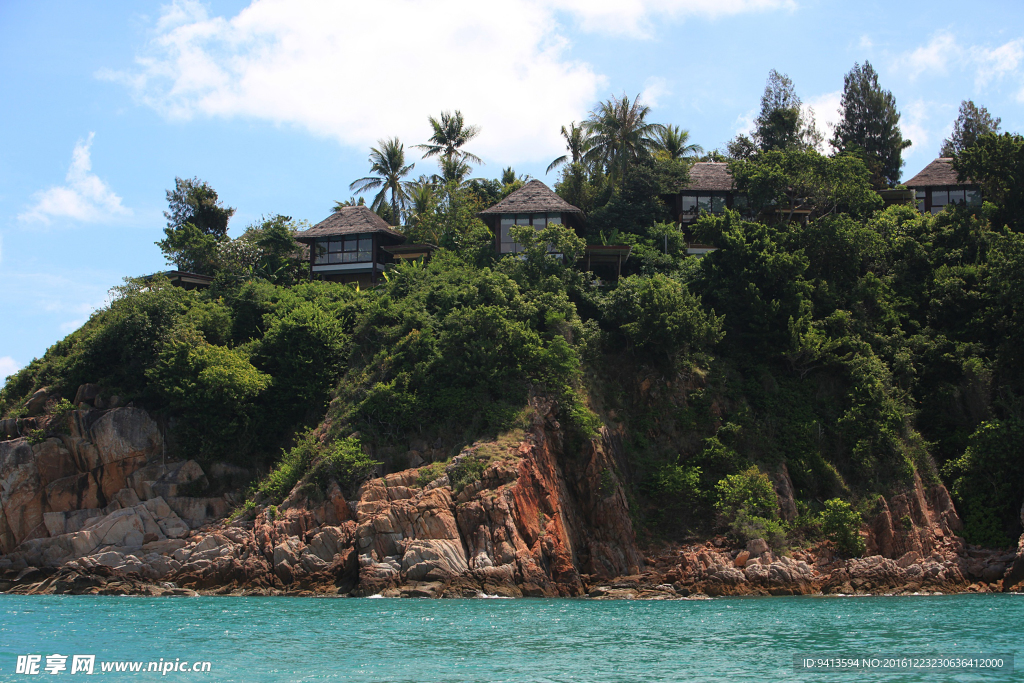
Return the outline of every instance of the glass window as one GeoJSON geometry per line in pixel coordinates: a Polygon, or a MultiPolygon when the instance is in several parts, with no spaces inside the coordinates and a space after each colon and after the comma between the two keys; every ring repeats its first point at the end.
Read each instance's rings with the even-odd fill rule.
{"type": "Polygon", "coordinates": [[[682,213],[692,213],[696,210],[697,200],[696,196],[692,195],[682,195],[682,213]]]}
{"type": "Polygon", "coordinates": [[[697,207],[699,211],[704,212],[711,212],[711,200],[710,196],[702,196],[697,197],[697,207]]]}
{"type": "Polygon", "coordinates": [[[372,249],[372,243],[373,241],[371,237],[361,237],[358,241],[358,261],[363,262],[369,262],[373,260],[372,249]]]}
{"type": "Polygon", "coordinates": [[[329,263],[333,264],[342,262],[344,254],[340,252],[333,252],[329,254],[329,263]]]}
{"type": "Polygon", "coordinates": [[[546,225],[546,214],[535,214],[532,219],[533,225],[535,229],[539,231],[543,229],[546,225]]]}
{"type": "Polygon", "coordinates": [[[726,205],[725,196],[712,196],[712,213],[721,213],[725,211],[726,205]]]}
{"type": "Polygon", "coordinates": [[[358,245],[358,238],[353,237],[349,237],[345,239],[344,246],[344,252],[353,252],[357,251],[358,245]]]}
{"type": "Polygon", "coordinates": [[[949,190],[949,203],[956,204],[965,204],[965,190],[949,190]]]}
{"type": "Polygon", "coordinates": [[[516,217],[513,215],[502,215],[499,233],[499,253],[517,253],[517,244],[514,240],[511,234],[511,228],[516,225],[516,217]]]}
{"type": "Polygon", "coordinates": [[[926,191],[922,189],[916,190],[917,207],[919,212],[924,213],[925,209],[925,205],[926,191]]]}
{"type": "Polygon", "coordinates": [[[516,225],[531,225],[531,218],[530,214],[520,214],[516,216],[516,225]]]}
{"type": "Polygon", "coordinates": [[[328,262],[327,257],[328,242],[319,241],[314,244],[315,264],[324,264],[328,262]]]}
{"type": "Polygon", "coordinates": [[[342,251],[343,240],[339,238],[330,240],[329,247],[329,252],[333,253],[342,251]]]}
{"type": "Polygon", "coordinates": [[[561,213],[548,213],[547,216],[547,224],[550,225],[559,224],[563,224],[561,213]]]}
{"type": "Polygon", "coordinates": [[[978,190],[966,190],[966,202],[968,206],[973,207],[980,207],[982,202],[981,195],[978,190]]]}
{"type": "Polygon", "coordinates": [[[948,190],[936,190],[932,189],[932,198],[931,203],[933,207],[938,206],[944,206],[948,201],[948,190]]]}

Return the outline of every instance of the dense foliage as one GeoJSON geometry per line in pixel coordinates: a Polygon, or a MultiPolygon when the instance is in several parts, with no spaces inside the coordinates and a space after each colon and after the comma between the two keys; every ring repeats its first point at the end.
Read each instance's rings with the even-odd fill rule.
{"type": "MultiPolygon", "coordinates": [[[[254,492],[266,500],[281,500],[301,481],[320,493],[335,482],[349,490],[372,471],[403,469],[410,441],[432,444],[433,468],[467,444],[521,426],[531,396],[554,400],[570,454],[604,425],[622,428],[622,459],[601,480],[626,482],[637,526],[648,537],[680,538],[717,531],[779,544],[828,537],[842,554],[862,552],[858,530],[879,496],[944,481],[952,490],[970,542],[1007,546],[1020,532],[1024,423],[1024,244],[1020,171],[1024,162],[1024,139],[1016,135],[983,134],[954,159],[958,173],[981,184],[987,202],[980,208],[951,205],[938,215],[922,215],[911,205],[886,206],[874,188],[898,176],[901,144],[893,104],[867,65],[849,76],[846,108],[881,106],[889,128],[843,142],[848,153],[827,157],[804,142],[793,86],[779,73],[766,99],[759,144],[729,165],[750,210],[702,216],[686,235],[664,200],[687,182],[690,160],[683,131],[649,124],[646,109],[625,97],[599,106],[585,127],[569,126],[558,192],[588,213],[586,229],[514,227],[522,253],[499,258],[479,212],[523,183],[510,167],[499,180],[469,179],[465,145],[477,132],[456,112],[436,120],[428,151],[443,161],[443,176],[408,184],[377,208],[406,214],[408,238],[439,245],[431,260],[393,266],[374,289],[304,280],[293,220],[281,215],[263,219],[233,241],[225,235],[229,214],[206,183],[179,180],[172,194],[167,239],[184,239],[182,252],[216,276],[210,288],[188,292],[159,277],[130,280],[87,323],[14,375],[0,392],[0,412],[18,416],[32,392],[45,385],[67,400],[86,381],[172,419],[175,447],[193,457],[232,460],[271,472],[254,492]],[[621,279],[583,271],[580,264],[586,243],[631,245],[621,279]],[[685,254],[690,236],[718,249],[699,259],[685,254]],[[791,482],[795,500],[780,505],[779,482],[791,482]],[[866,147],[871,136],[887,138],[886,149],[866,147]]],[[[477,475],[482,462],[468,461],[452,472],[460,482],[477,475]]]]}

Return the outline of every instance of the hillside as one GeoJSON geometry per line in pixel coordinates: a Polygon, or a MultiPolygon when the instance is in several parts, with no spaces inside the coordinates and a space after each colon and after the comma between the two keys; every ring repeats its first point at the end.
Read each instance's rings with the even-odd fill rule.
{"type": "MultiPolygon", "coordinates": [[[[660,549],[717,538],[740,547],[763,538],[776,553],[826,547],[841,557],[875,552],[896,559],[912,550],[923,555],[957,535],[973,546],[1011,550],[1021,532],[1024,359],[1018,342],[1024,299],[1024,239],[1007,210],[1014,197],[994,194],[981,209],[951,206],[941,213],[923,215],[910,205],[883,206],[863,167],[842,158],[808,170],[806,153],[778,153],[735,169],[755,197],[761,173],[800,173],[812,211],[806,221],[766,213],[750,221],[733,212],[704,216],[691,228],[701,242],[718,248],[702,258],[687,256],[679,227],[659,221],[618,235],[635,249],[619,281],[601,282],[573,267],[587,239],[560,225],[521,235],[524,253],[499,259],[472,238],[480,224],[451,225],[467,241],[438,250],[430,261],[400,264],[375,288],[220,272],[209,289],[186,291],[160,279],[127,281],[110,305],[9,380],[0,394],[6,432],[36,444],[65,433],[83,413],[126,405],[147,411],[160,426],[165,457],[199,464],[207,497],[226,495],[238,518],[272,523],[283,501],[312,510],[324,500],[367,501],[368,478],[414,489],[442,477],[453,499],[481,483],[519,465],[503,461],[543,419],[556,469],[545,487],[565,486],[577,512],[551,538],[565,538],[571,572],[602,573],[579,558],[612,547],[606,575],[622,574],[660,549]],[[844,180],[827,188],[806,179],[831,173],[844,180]],[[602,501],[614,498],[619,521],[611,521],[602,501]]],[[[628,180],[609,202],[623,216],[638,205],[628,180]]]]}

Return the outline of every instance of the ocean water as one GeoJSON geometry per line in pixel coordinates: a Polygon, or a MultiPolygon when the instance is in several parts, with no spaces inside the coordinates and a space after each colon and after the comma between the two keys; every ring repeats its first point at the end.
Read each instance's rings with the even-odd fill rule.
{"type": "Polygon", "coordinates": [[[1024,670],[999,669],[915,670],[881,668],[893,658],[970,658],[976,655],[1016,656],[1017,666],[1024,667],[1024,595],[962,595],[956,596],[737,598],[700,601],[466,600],[245,598],[169,598],[0,595],[0,680],[77,680],[86,674],[72,672],[73,655],[95,655],[93,680],[322,681],[468,682],[515,683],[585,681],[1024,681],[1024,670]],[[840,671],[796,669],[794,657],[868,659],[867,665],[840,671]],[[210,672],[146,672],[147,663],[210,662],[210,672]],[[38,676],[17,673],[18,656],[41,655],[38,676]],[[142,672],[101,672],[102,662],[141,662],[142,672]],[[47,655],[67,655],[64,672],[46,673],[47,655]]]}

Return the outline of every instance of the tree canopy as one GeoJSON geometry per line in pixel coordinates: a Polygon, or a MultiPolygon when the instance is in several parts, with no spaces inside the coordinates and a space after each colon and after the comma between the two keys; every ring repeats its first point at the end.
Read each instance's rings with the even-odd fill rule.
{"type": "Polygon", "coordinates": [[[940,157],[953,157],[966,149],[975,145],[981,136],[991,133],[999,134],[1001,119],[997,117],[993,118],[984,106],[979,107],[971,100],[965,100],[961,102],[958,116],[954,123],[953,130],[951,137],[944,140],[940,150],[940,157]]]}
{"type": "Polygon", "coordinates": [[[856,64],[844,78],[844,86],[840,111],[841,117],[835,128],[831,145],[840,153],[849,153],[861,157],[871,172],[874,186],[878,189],[895,186],[899,182],[903,165],[902,152],[911,145],[911,141],[903,138],[899,125],[900,114],[897,109],[895,99],[891,92],[882,89],[878,82],[878,74],[868,61],[863,66],[856,64]]]}

